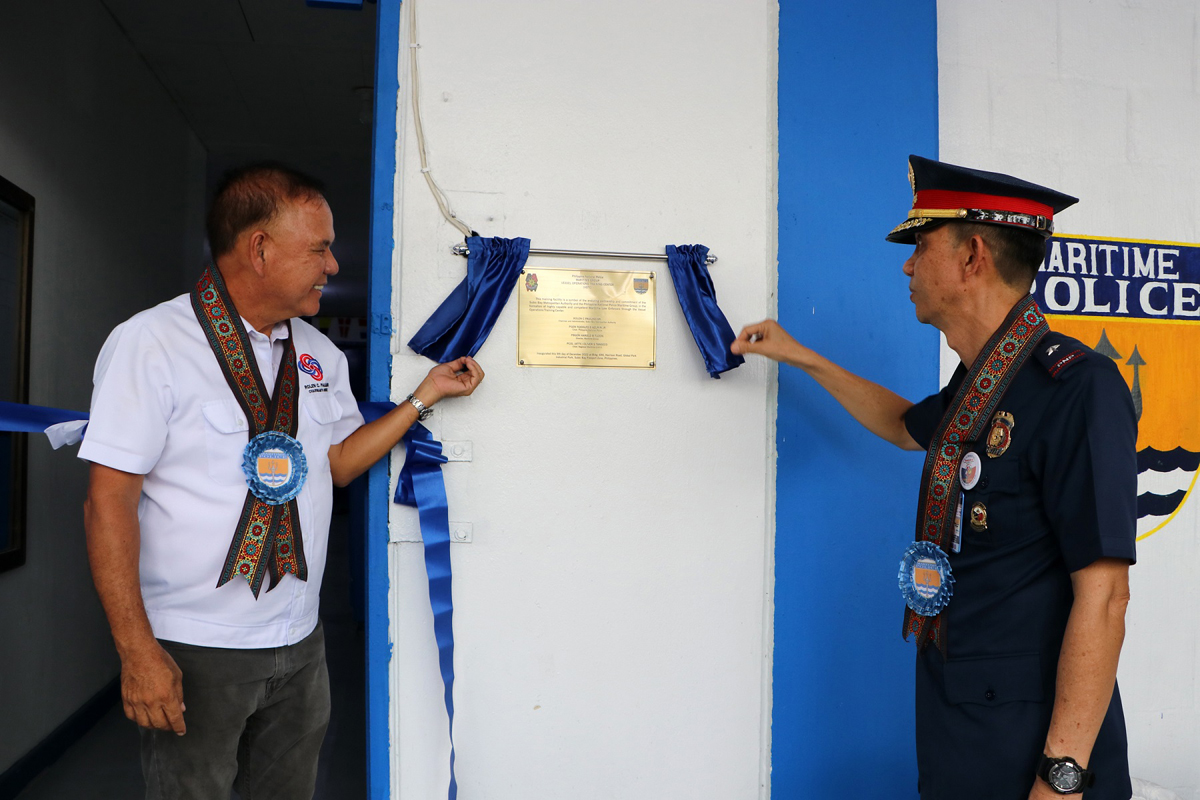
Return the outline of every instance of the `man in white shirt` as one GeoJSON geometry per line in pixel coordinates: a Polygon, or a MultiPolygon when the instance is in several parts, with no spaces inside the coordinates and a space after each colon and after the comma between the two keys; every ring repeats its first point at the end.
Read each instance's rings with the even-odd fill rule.
{"type": "Polygon", "coordinates": [[[366,426],[348,386],[346,359],[326,337],[297,317],[317,314],[325,283],[337,273],[332,216],[319,183],[284,166],[250,166],[226,176],[209,210],[208,235],[215,263],[191,292],[136,315],[115,329],[98,358],[89,428],[79,456],[92,463],[85,521],[94,580],[122,662],[122,697],[126,715],[140,725],[147,798],[227,798],[235,782],[244,798],[310,798],[314,790],[317,758],[328,720],[329,691],[318,605],[328,537],[333,485],[345,486],[391,450],[418,418],[442,398],[472,394],[484,374],[470,357],[435,366],[404,404],[366,426]]]}

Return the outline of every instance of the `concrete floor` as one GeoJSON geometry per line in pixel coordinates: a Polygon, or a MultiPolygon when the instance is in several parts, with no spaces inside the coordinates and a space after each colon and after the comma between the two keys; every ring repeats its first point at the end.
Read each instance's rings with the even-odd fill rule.
{"type": "MultiPolygon", "coordinates": [[[[315,800],[357,800],[366,798],[365,695],[365,637],[354,618],[351,604],[347,525],[343,515],[334,518],[328,563],[322,589],[321,616],[324,623],[331,687],[332,709],[330,724],[321,753],[315,800]]],[[[126,719],[118,704],[76,744],[18,795],[18,800],[135,800],[145,795],[141,772],[137,728],[126,719]]]]}

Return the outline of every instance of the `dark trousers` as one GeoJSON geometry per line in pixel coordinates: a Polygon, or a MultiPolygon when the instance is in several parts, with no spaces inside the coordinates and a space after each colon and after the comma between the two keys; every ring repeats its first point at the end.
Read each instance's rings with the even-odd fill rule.
{"type": "Polygon", "coordinates": [[[215,648],[160,641],[181,668],[187,733],[181,737],[170,731],[140,729],[143,772],[147,786],[146,800],[226,800],[235,786],[242,800],[311,800],[315,787],[318,757],[330,716],[330,697],[323,630],[320,624],[310,636],[291,646],[248,650],[215,648]]]}

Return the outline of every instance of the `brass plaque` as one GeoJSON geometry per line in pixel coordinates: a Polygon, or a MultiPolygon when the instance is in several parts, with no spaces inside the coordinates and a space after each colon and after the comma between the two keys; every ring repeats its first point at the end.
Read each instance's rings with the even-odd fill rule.
{"type": "Polygon", "coordinates": [[[519,281],[517,359],[520,366],[561,367],[605,367],[652,369],[655,365],[656,329],[656,273],[550,268],[531,268],[527,266],[519,281]]]}

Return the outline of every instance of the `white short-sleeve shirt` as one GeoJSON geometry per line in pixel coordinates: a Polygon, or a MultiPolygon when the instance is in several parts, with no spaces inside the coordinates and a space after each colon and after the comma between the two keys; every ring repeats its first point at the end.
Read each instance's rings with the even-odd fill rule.
{"type": "MultiPolygon", "coordinates": [[[[304,448],[309,474],[297,501],[309,578],[304,582],[287,573],[271,592],[265,579],[257,601],[245,580],[237,577],[216,588],[247,493],[241,462],[250,427],[194,314],[188,295],[183,295],[132,317],[112,331],[97,360],[89,424],[79,458],[145,477],[138,509],[141,535],[140,570],[142,596],[156,638],[197,645],[230,648],[265,648],[297,643],[316,628],[332,506],[332,484],[327,451],[364,423],[350,390],[345,357],[323,334],[298,318],[291,321],[300,382],[297,438],[304,448]]],[[[252,347],[267,389],[271,391],[287,329],[282,323],[268,337],[249,328],[252,347]]]]}

